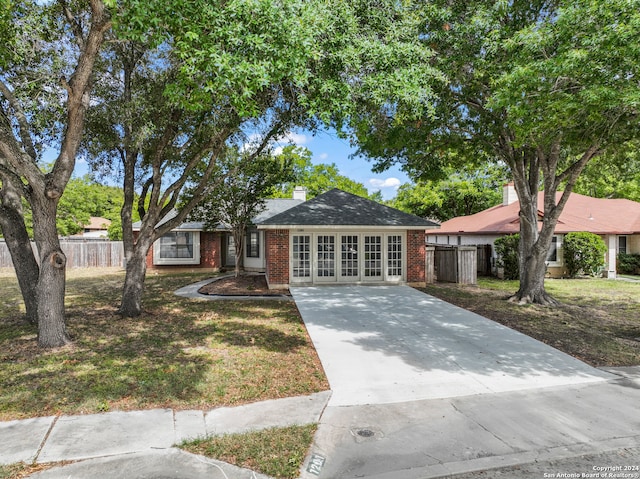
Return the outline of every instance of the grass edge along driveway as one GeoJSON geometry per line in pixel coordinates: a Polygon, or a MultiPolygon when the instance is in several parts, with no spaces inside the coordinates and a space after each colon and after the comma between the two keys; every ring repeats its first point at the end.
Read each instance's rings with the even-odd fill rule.
{"type": "Polygon", "coordinates": [[[631,282],[591,278],[546,280],[545,285],[548,292],[561,302],[561,306],[553,307],[533,305],[519,305],[505,300],[518,289],[518,281],[506,281],[489,278],[479,278],[477,287],[442,283],[428,285],[423,291],[451,303],[479,314],[534,338],[596,367],[640,366],[640,282],[631,282]]]}

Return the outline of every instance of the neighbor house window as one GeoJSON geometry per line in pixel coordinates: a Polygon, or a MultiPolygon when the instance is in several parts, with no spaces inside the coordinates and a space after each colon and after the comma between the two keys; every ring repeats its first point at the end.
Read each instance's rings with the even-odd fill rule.
{"type": "Polygon", "coordinates": [[[626,254],[627,252],[627,236],[618,236],[618,253],[622,254],[626,254]]]}
{"type": "Polygon", "coordinates": [[[251,231],[247,233],[246,248],[246,256],[249,258],[259,258],[260,254],[259,231],[251,231]]]}
{"type": "Polygon", "coordinates": [[[164,235],[154,243],[154,264],[159,265],[164,265],[173,264],[177,265],[184,264],[200,264],[199,232],[187,231],[173,231],[164,235]]]}

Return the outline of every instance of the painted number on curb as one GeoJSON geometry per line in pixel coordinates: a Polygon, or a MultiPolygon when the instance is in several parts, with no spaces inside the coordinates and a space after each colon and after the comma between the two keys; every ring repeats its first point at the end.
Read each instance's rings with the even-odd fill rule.
{"type": "Polygon", "coordinates": [[[326,459],[322,456],[314,453],[311,457],[306,471],[314,475],[319,476],[326,459]]]}

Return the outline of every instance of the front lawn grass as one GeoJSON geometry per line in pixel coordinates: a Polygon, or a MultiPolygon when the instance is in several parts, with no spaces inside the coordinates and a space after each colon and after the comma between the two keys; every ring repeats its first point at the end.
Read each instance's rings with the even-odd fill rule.
{"type": "Polygon", "coordinates": [[[122,318],[116,314],[125,273],[116,269],[72,269],[67,272],[67,328],[74,342],[70,346],[48,351],[37,349],[36,328],[24,322],[20,293],[12,269],[0,272],[0,420],[5,420],[61,414],[84,414],[108,411],[158,408],[207,409],[291,396],[305,395],[329,388],[319,361],[294,303],[286,301],[203,301],[180,298],[172,293],[180,287],[208,277],[200,273],[148,274],[145,284],[144,313],[137,319],[122,318]]]}
{"type": "Polygon", "coordinates": [[[293,426],[282,428],[272,428],[260,431],[203,438],[183,443],[180,447],[192,453],[210,457],[242,467],[279,479],[293,479],[299,476],[300,468],[312,443],[317,428],[316,424],[301,426],[293,426]]]}
{"type": "Polygon", "coordinates": [[[621,366],[640,365],[640,283],[600,279],[548,279],[545,283],[546,290],[562,304],[557,307],[530,305],[518,305],[505,300],[518,290],[518,281],[505,281],[489,278],[478,278],[478,286],[466,286],[442,283],[427,286],[424,291],[439,298],[479,314],[535,338],[594,366],[621,366]]]}

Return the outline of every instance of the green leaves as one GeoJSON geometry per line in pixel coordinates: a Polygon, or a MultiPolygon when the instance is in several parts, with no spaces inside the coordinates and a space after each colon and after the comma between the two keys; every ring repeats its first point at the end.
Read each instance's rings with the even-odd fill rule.
{"type": "Polygon", "coordinates": [[[603,239],[598,235],[588,232],[573,232],[564,236],[563,243],[564,260],[567,268],[569,277],[574,277],[580,272],[593,276],[597,275],[605,267],[605,254],[607,251],[607,247],[603,239]]]}
{"type": "Polygon", "coordinates": [[[511,57],[503,73],[495,77],[492,83],[493,90],[488,106],[494,109],[503,109],[507,112],[509,125],[523,141],[543,142],[550,131],[561,135],[574,144],[599,142],[614,143],[623,138],[639,134],[637,128],[627,129],[626,118],[637,117],[638,79],[640,72],[640,2],[613,0],[580,0],[562,6],[552,15],[525,26],[503,42],[505,52],[511,57]]]}

